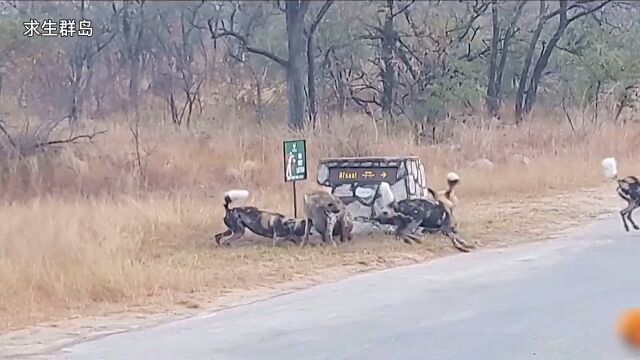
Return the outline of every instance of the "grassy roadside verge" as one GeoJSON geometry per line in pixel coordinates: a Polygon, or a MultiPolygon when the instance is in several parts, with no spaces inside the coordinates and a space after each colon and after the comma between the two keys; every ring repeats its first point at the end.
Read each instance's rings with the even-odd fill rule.
{"type": "MultiPolygon", "coordinates": [[[[439,236],[429,237],[425,244],[409,246],[382,236],[364,238],[359,236],[353,243],[336,248],[273,248],[268,243],[252,237],[231,249],[212,248],[208,243],[206,219],[194,220],[198,204],[167,199],[147,202],[130,201],[121,203],[116,210],[103,203],[102,211],[61,211],[59,201],[38,203],[41,211],[50,215],[48,232],[54,233],[94,221],[108,213],[113,220],[113,213],[144,225],[145,221],[157,221],[149,225],[156,233],[142,238],[155,243],[136,243],[123,239],[130,246],[152,247],[154,251],[143,259],[120,259],[116,257],[85,256],[68,265],[73,266],[65,275],[65,281],[86,285],[72,293],[63,284],[47,293],[36,293],[45,289],[20,288],[31,284],[19,284],[21,274],[14,274],[14,280],[5,291],[12,291],[14,296],[2,295],[2,329],[6,331],[42,321],[84,315],[102,314],[137,309],[148,311],[164,311],[174,307],[207,308],[219,298],[249,290],[277,288],[286,283],[304,283],[308,280],[346,276],[351,273],[398,266],[456,253],[447,239],[439,236]],[[144,219],[136,215],[144,208],[153,209],[153,214],[144,219]],[[37,294],[40,299],[15,296],[31,292],[37,294]],[[68,222],[64,224],[59,217],[65,217],[68,222]],[[180,232],[175,226],[182,223],[180,232]]],[[[537,239],[588,220],[615,207],[617,203],[612,186],[606,185],[573,193],[558,193],[543,197],[514,200],[504,199],[490,199],[468,203],[460,208],[460,225],[465,238],[482,241],[484,247],[507,246],[537,239]]],[[[33,255],[33,278],[57,275],[64,264],[55,263],[50,248],[47,253],[33,255]]],[[[60,245],[59,252],[87,251],[60,245]]],[[[112,243],[89,243],[90,248],[106,246],[117,247],[112,243]]],[[[53,283],[61,281],[52,276],[39,281],[53,283]]],[[[35,204],[22,210],[33,211],[35,204]]],[[[11,211],[16,218],[18,208],[11,211]]],[[[44,229],[33,228],[34,233],[44,229]]],[[[78,207],[76,202],[69,209],[78,207]]],[[[113,250],[99,249],[107,253],[113,250]]],[[[3,274],[6,280],[11,274],[3,274]]]]}
{"type": "MultiPolygon", "coordinates": [[[[432,237],[424,245],[410,246],[383,238],[359,238],[352,244],[335,249],[319,248],[306,250],[279,248],[249,242],[243,246],[228,250],[224,257],[209,254],[181,254],[179,258],[192,267],[197,263],[201,267],[195,272],[202,272],[208,266],[217,274],[219,282],[198,291],[168,291],[151,296],[143,293],[124,302],[102,303],[84,307],[74,307],[64,311],[52,304],[49,309],[55,309],[57,316],[53,318],[49,312],[32,312],[33,317],[25,318],[16,311],[16,317],[9,318],[12,323],[21,325],[47,319],[46,323],[20,330],[7,332],[0,337],[6,356],[40,352],[76,339],[134,326],[146,326],[195,313],[234,305],[347,277],[356,273],[372,271],[421,262],[457,253],[443,237],[432,237]]],[[[546,196],[520,200],[496,199],[465,204],[460,210],[461,223],[465,225],[465,236],[483,241],[483,248],[505,247],[538,240],[592,220],[600,214],[610,214],[619,205],[610,183],[598,187],[582,189],[578,192],[550,194],[546,196]]],[[[189,277],[195,273],[183,268],[184,276],[189,277]]],[[[177,257],[172,265],[173,270],[177,267],[177,257]]],[[[162,267],[162,262],[153,266],[162,267]]]]}
{"type": "MultiPolygon", "coordinates": [[[[104,138],[91,144],[80,144],[15,163],[3,164],[0,212],[0,285],[0,331],[4,332],[43,322],[141,309],[149,313],[178,308],[204,308],[231,295],[292,284],[344,276],[354,272],[390,267],[455,253],[446,239],[434,237],[421,246],[409,246],[383,238],[358,239],[352,244],[334,249],[315,248],[301,249],[276,248],[250,240],[233,249],[212,248],[211,235],[222,228],[221,192],[230,187],[251,189],[251,204],[275,211],[290,213],[290,191],[281,181],[281,153],[282,130],[278,128],[252,129],[240,123],[212,124],[198,131],[183,132],[156,126],[142,127],[143,158],[138,163],[127,126],[113,122],[104,138]],[[142,162],[144,177],[137,166],[142,162]]],[[[606,125],[574,132],[556,122],[536,120],[517,128],[501,126],[478,127],[462,126],[450,130],[450,142],[439,144],[421,144],[401,128],[384,132],[372,128],[370,120],[354,118],[312,134],[287,134],[308,137],[310,164],[325,156],[354,156],[394,154],[419,155],[426,164],[430,186],[443,189],[445,172],[453,170],[461,174],[459,219],[461,232],[467,240],[479,240],[487,246],[506,246],[547,234],[585,220],[617,204],[613,184],[602,182],[599,161],[605,156],[617,156],[621,172],[633,174],[640,171],[630,160],[637,154],[636,139],[640,138],[640,127],[632,123],[626,126],[606,125]],[[490,168],[474,166],[477,159],[489,159],[493,164],[490,168]]],[[[315,187],[314,181],[306,181],[299,190],[305,191],[315,187]]],[[[310,180],[316,175],[312,166],[310,180]]]]}

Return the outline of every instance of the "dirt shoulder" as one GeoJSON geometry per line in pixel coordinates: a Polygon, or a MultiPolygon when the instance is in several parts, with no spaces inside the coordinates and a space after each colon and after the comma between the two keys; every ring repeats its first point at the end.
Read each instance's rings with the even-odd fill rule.
{"type": "MultiPolygon", "coordinates": [[[[219,289],[215,291],[185,294],[162,300],[114,306],[90,307],[74,316],[4,333],[0,337],[0,356],[15,356],[48,352],[67,344],[134,329],[152,326],[165,322],[252,302],[328,282],[339,280],[360,272],[372,271],[427,261],[433,258],[457,254],[447,239],[436,237],[422,245],[409,246],[383,238],[371,238],[334,249],[318,248],[302,251],[298,249],[273,249],[263,245],[253,245],[232,249],[235,260],[242,259],[243,264],[238,264],[238,271],[254,270],[255,276],[249,281],[244,281],[235,288],[221,293],[219,289]],[[282,269],[277,272],[262,271],[259,266],[267,266],[260,262],[252,262],[259,257],[282,269]]],[[[602,186],[576,192],[536,198],[524,198],[516,200],[486,199],[481,202],[463,204],[459,211],[460,227],[465,239],[481,241],[484,248],[505,247],[552,237],[604,215],[611,214],[621,206],[611,186],[602,186]]]]}

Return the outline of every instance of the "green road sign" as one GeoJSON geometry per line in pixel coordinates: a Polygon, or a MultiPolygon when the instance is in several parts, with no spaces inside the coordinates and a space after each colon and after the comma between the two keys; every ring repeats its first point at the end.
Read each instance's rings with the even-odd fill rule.
{"type": "Polygon", "coordinates": [[[285,182],[305,180],[307,177],[306,140],[292,140],[283,142],[284,156],[284,164],[285,182]]]}

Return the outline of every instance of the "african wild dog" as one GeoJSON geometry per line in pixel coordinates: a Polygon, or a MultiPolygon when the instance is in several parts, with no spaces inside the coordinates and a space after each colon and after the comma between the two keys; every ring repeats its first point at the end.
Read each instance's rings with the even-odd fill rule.
{"type": "Polygon", "coordinates": [[[632,217],[632,213],[636,208],[640,207],[640,180],[635,176],[629,176],[622,178],[618,178],[617,165],[616,159],[611,157],[609,158],[605,158],[602,162],[605,177],[617,181],[617,192],[620,197],[627,202],[627,207],[621,210],[620,213],[625,230],[629,231],[627,220],[629,221],[635,230],[640,230],[640,226],[635,223],[632,217]]]}
{"type": "MultiPolygon", "coordinates": [[[[431,199],[406,199],[398,201],[393,201],[376,214],[373,219],[376,223],[395,226],[395,236],[402,239],[409,244],[412,241],[420,243],[421,241],[418,237],[414,235],[418,228],[423,228],[422,233],[441,233],[451,239],[452,243],[458,250],[466,252],[475,247],[467,243],[459,237],[456,230],[453,216],[448,198],[444,199],[433,190],[428,188],[431,199]]],[[[386,198],[392,198],[392,193],[388,183],[382,183],[379,191],[389,193],[386,198]]]]}
{"type": "Polygon", "coordinates": [[[228,206],[234,201],[244,199],[250,195],[247,190],[232,190],[225,193],[223,206],[225,210],[224,222],[228,229],[215,235],[215,240],[218,245],[227,245],[232,241],[240,238],[244,235],[246,228],[257,235],[273,239],[273,244],[276,245],[278,241],[285,240],[300,241],[305,232],[304,223],[296,219],[287,218],[282,214],[260,210],[255,207],[247,206],[232,208],[228,206]]]}
{"type": "Polygon", "coordinates": [[[305,246],[308,240],[312,226],[322,237],[323,242],[329,242],[334,246],[338,246],[332,236],[339,235],[341,242],[352,239],[353,221],[344,204],[339,198],[325,191],[317,191],[304,195],[305,234],[300,246],[305,246]]]}

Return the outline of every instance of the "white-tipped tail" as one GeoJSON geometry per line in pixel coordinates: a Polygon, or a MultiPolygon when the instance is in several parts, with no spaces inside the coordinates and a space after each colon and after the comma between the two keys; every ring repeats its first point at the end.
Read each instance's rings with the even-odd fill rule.
{"type": "Polygon", "coordinates": [[[602,164],[604,172],[604,176],[607,178],[611,179],[615,179],[616,178],[618,174],[617,169],[617,163],[615,159],[616,158],[610,157],[602,160],[602,164]]]}
{"type": "Polygon", "coordinates": [[[389,183],[385,182],[381,182],[378,189],[379,199],[378,197],[378,202],[381,207],[385,208],[391,205],[394,201],[394,196],[393,192],[389,183]]]}
{"type": "Polygon", "coordinates": [[[460,180],[460,179],[459,175],[453,172],[449,172],[447,175],[447,181],[450,182],[455,182],[460,180]]]}
{"type": "Polygon", "coordinates": [[[225,191],[224,196],[225,206],[229,204],[234,201],[245,199],[249,196],[249,192],[246,190],[230,190],[226,192],[225,191]]]}

